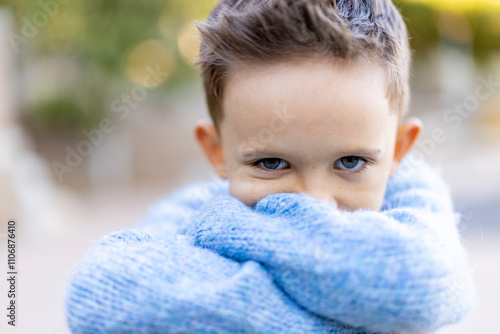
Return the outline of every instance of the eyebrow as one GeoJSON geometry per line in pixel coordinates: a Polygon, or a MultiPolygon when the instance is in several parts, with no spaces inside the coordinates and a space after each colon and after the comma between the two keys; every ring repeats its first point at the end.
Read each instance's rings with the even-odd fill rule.
{"type": "MultiPolygon", "coordinates": [[[[376,159],[381,154],[382,150],[379,148],[352,148],[354,149],[343,150],[335,153],[335,155],[338,155],[342,157],[347,156],[359,156],[371,158],[376,159]]],[[[286,153],[285,154],[269,150],[247,150],[239,153],[240,158],[246,160],[251,160],[258,157],[280,157],[286,156],[290,155],[286,153]]]]}
{"type": "Polygon", "coordinates": [[[271,151],[264,150],[266,151],[253,150],[249,150],[247,151],[239,152],[240,159],[241,158],[245,160],[250,160],[254,158],[259,157],[265,156],[268,157],[282,156],[284,155],[277,152],[271,151]]]}
{"type": "Polygon", "coordinates": [[[362,156],[374,158],[378,157],[382,152],[383,151],[379,148],[356,148],[349,150],[345,150],[338,152],[339,155],[344,156],[362,156]]]}

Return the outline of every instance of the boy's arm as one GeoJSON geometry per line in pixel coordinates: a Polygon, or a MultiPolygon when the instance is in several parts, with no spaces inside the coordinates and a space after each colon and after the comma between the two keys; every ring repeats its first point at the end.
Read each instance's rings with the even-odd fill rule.
{"type": "Polygon", "coordinates": [[[221,198],[211,203],[188,229],[187,234],[194,236],[196,245],[213,250],[224,256],[240,261],[257,260],[273,275],[278,285],[298,304],[316,314],[354,326],[361,326],[373,331],[420,332],[428,331],[458,320],[470,309],[473,299],[473,288],[466,255],[459,236],[448,190],[434,171],[425,166],[407,177],[396,176],[389,183],[383,212],[366,211],[340,212],[335,208],[306,195],[294,194],[276,194],[267,196],[251,209],[232,197],[221,198]]]}
{"type": "Polygon", "coordinates": [[[259,263],[251,261],[240,263],[220,256],[208,250],[192,246],[185,236],[156,237],[139,230],[122,230],[106,236],[90,249],[72,277],[66,296],[66,316],[71,333],[206,333],[223,334],[246,333],[322,333],[362,333],[335,322],[319,318],[299,307],[274,285],[272,277],[259,263]]]}
{"type": "Polygon", "coordinates": [[[228,181],[214,176],[211,181],[194,183],[188,185],[174,191],[151,207],[148,212],[139,228],[144,231],[158,236],[163,235],[167,236],[176,234],[179,229],[182,228],[191,221],[194,212],[218,195],[227,195],[229,186],[228,181]]]}

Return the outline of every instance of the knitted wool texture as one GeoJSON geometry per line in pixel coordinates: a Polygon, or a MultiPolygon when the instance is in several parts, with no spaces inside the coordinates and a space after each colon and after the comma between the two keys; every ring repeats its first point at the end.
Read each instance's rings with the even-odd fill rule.
{"type": "Polygon", "coordinates": [[[381,212],[359,210],[354,212],[343,212],[331,205],[303,194],[284,193],[269,195],[250,208],[229,194],[227,181],[220,179],[188,186],[173,193],[154,207],[140,227],[110,233],[94,244],[75,271],[67,291],[66,316],[71,333],[330,333],[340,334],[397,332],[402,333],[429,332],[461,319],[474,305],[474,290],[467,257],[457,229],[458,216],[454,213],[449,191],[435,170],[425,165],[409,172],[411,166],[406,161],[396,175],[389,179],[381,212]]]}

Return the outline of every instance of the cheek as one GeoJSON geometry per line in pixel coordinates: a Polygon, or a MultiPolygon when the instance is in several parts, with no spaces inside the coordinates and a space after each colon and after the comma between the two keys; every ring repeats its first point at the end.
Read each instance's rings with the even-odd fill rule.
{"type": "Polygon", "coordinates": [[[357,209],[364,209],[378,211],[381,209],[383,202],[385,190],[383,186],[375,190],[375,189],[368,193],[366,193],[366,196],[357,196],[356,200],[359,201],[356,203],[357,209]]]}
{"type": "Polygon", "coordinates": [[[367,181],[364,184],[364,192],[360,188],[359,197],[358,208],[363,208],[371,210],[380,211],[384,200],[387,183],[390,175],[392,164],[392,151],[380,163],[377,168],[367,181]]]}
{"type": "Polygon", "coordinates": [[[378,173],[372,176],[371,180],[365,180],[359,184],[355,185],[346,185],[338,195],[338,204],[339,208],[351,211],[362,209],[380,211],[383,203],[387,181],[386,173],[378,173]]]}

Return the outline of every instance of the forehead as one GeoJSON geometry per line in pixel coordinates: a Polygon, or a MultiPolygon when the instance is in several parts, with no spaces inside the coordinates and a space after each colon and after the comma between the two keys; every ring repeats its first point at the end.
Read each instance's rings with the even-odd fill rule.
{"type": "Polygon", "coordinates": [[[359,141],[377,140],[395,116],[390,110],[384,73],[382,67],[364,62],[335,62],[319,59],[317,60],[299,60],[281,63],[246,66],[239,69],[231,76],[227,84],[223,104],[224,116],[222,124],[230,132],[234,139],[242,139],[257,135],[265,129],[273,130],[275,139],[284,138],[288,135],[309,137],[330,135],[335,137],[348,136],[353,141],[360,137],[359,141]],[[276,131],[279,122],[287,126],[276,131]]]}

